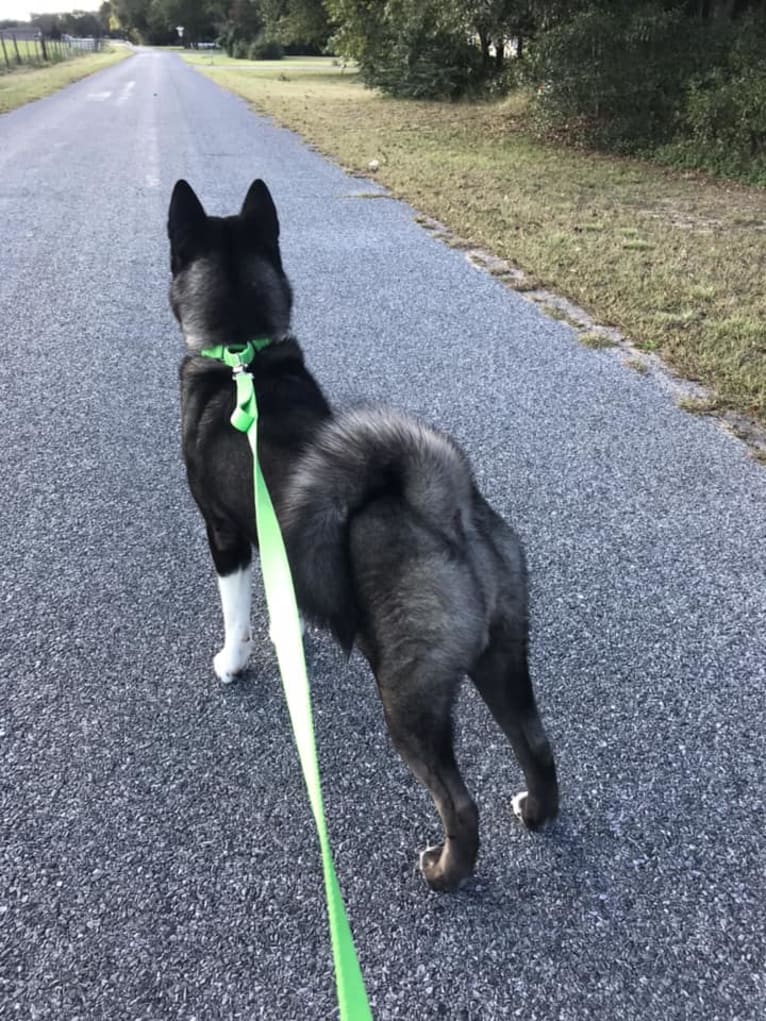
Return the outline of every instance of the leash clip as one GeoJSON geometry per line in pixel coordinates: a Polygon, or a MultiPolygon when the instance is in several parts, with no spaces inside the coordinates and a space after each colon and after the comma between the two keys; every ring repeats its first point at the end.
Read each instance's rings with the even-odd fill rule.
{"type": "Polygon", "coordinates": [[[247,432],[258,416],[258,412],[254,389],[252,373],[248,372],[246,365],[239,363],[233,367],[233,377],[236,387],[236,404],[230,420],[232,425],[240,432],[247,432]]]}

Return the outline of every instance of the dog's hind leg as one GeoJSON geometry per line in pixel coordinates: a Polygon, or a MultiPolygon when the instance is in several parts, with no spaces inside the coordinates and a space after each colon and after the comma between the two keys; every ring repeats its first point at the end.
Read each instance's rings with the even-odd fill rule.
{"type": "Polygon", "coordinates": [[[248,540],[232,533],[218,528],[208,523],[207,532],[211,552],[216,569],[224,621],[225,635],[223,648],[215,655],[213,662],[216,675],[225,684],[231,683],[247,664],[251,651],[250,607],[251,603],[251,548],[248,540]]]}
{"type": "Polygon", "coordinates": [[[509,739],[525,776],[527,790],[516,795],[513,800],[513,810],[528,828],[536,829],[556,816],[558,809],[558,784],[553,754],[537,709],[527,663],[526,623],[512,618],[498,620],[490,632],[490,643],[469,673],[471,678],[494,717],[509,739]]]}
{"type": "Polygon", "coordinates": [[[452,890],[464,879],[472,874],[479,846],[477,809],[460,775],[453,750],[451,711],[459,680],[457,676],[447,682],[435,663],[426,656],[415,659],[393,671],[378,668],[376,675],[389,731],[395,746],[418,780],[429,790],[441,819],[444,831],[444,843],[421,852],[420,867],[431,889],[442,891],[452,890]]]}

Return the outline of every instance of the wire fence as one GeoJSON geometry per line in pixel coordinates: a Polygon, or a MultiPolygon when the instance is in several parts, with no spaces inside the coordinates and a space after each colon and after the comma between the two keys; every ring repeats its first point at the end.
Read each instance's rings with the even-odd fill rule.
{"type": "Polygon", "coordinates": [[[66,60],[86,52],[98,52],[104,47],[104,40],[100,38],[80,38],[64,35],[57,39],[46,38],[40,33],[33,34],[11,30],[0,30],[0,73],[9,72],[25,66],[43,66],[66,60]]]}

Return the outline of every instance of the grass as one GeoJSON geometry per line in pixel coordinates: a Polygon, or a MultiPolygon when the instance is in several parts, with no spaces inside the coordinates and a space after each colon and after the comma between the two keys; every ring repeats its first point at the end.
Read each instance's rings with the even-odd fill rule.
{"type": "Polygon", "coordinates": [[[287,77],[293,72],[310,75],[328,75],[342,77],[355,77],[355,71],[341,68],[339,61],[331,58],[304,56],[287,56],[280,60],[260,61],[230,58],[223,50],[190,51],[179,47],[162,47],[163,50],[175,50],[189,63],[200,68],[232,68],[242,72],[258,72],[260,76],[277,77],[281,74],[287,77]]]}
{"type": "Polygon", "coordinates": [[[0,47],[0,73],[12,73],[27,65],[44,66],[75,58],[81,54],[69,47],[66,43],[55,40],[45,40],[45,49],[47,60],[43,59],[43,45],[40,41],[18,39],[14,42],[11,38],[4,38],[5,57],[0,47]],[[21,59],[21,64],[17,63],[17,58],[21,59]],[[6,56],[11,62],[9,66],[6,56]]]}
{"type": "Polygon", "coordinates": [[[616,346],[616,342],[604,334],[593,331],[594,332],[583,332],[579,334],[579,340],[584,346],[593,350],[601,350],[611,348],[616,346]]]}
{"type": "Polygon", "coordinates": [[[600,324],[616,327],[640,347],[657,352],[683,376],[711,388],[721,409],[732,408],[766,422],[766,191],[635,161],[591,154],[539,143],[526,128],[524,95],[478,105],[393,100],[361,87],[352,71],[342,72],[325,57],[273,62],[238,62],[216,54],[195,54],[186,58],[219,84],[246,98],[260,111],[295,130],[347,168],[365,174],[372,158],[380,162],[376,178],[423,213],[444,223],[458,236],[522,268],[543,286],[582,305],[600,324]]]}
{"type": "Polygon", "coordinates": [[[20,67],[12,73],[0,75],[0,113],[4,113],[34,100],[39,99],[130,55],[132,51],[125,46],[98,53],[88,53],[43,67],[20,67]]]}
{"type": "MultiPolygon", "coordinates": [[[[38,45],[33,40],[16,40],[15,45],[13,40],[9,38],[4,38],[6,52],[13,64],[16,60],[17,51],[22,62],[34,61],[38,59],[40,52],[38,45]]],[[[15,68],[9,69],[0,49],[0,59],[3,61],[0,65],[0,71],[5,72],[15,68]]]]}

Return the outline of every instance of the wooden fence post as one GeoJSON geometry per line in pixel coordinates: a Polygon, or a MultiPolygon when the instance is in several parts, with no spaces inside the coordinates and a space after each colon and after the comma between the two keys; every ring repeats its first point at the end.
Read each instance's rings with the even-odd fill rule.
{"type": "Polygon", "coordinates": [[[11,62],[6,49],[4,35],[0,32],[0,42],[2,45],[2,49],[5,62],[10,69],[11,62]]]}
{"type": "Polygon", "coordinates": [[[15,34],[12,34],[12,39],[14,46],[17,64],[21,66],[22,62],[15,34]]]}

